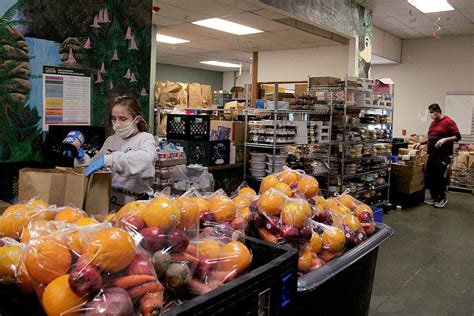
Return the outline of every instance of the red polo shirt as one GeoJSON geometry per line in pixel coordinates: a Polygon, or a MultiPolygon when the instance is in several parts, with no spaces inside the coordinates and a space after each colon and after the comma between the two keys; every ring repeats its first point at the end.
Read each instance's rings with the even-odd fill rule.
{"type": "Polygon", "coordinates": [[[441,119],[433,120],[429,127],[428,136],[428,154],[437,155],[453,155],[453,143],[451,142],[444,143],[440,148],[434,148],[437,141],[443,138],[454,136],[456,136],[458,142],[461,138],[460,134],[456,123],[452,119],[445,115],[441,119]]]}

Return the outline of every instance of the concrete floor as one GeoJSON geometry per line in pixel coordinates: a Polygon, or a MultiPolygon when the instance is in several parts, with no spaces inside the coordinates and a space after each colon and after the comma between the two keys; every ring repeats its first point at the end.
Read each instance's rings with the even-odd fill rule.
{"type": "Polygon", "coordinates": [[[384,222],[395,229],[395,235],[389,240],[380,246],[370,308],[370,315],[474,315],[474,195],[451,193],[448,197],[448,203],[443,210],[424,204],[414,208],[394,211],[384,215],[384,222]]]}

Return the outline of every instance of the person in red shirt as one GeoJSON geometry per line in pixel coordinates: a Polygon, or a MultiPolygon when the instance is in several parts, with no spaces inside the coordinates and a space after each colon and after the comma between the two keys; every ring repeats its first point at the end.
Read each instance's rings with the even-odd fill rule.
{"type": "Polygon", "coordinates": [[[424,202],[440,209],[445,206],[447,202],[446,193],[446,188],[447,182],[445,178],[446,169],[450,162],[453,152],[454,142],[458,141],[462,138],[456,124],[452,119],[447,116],[442,114],[441,107],[437,104],[431,104],[428,108],[432,120],[428,132],[428,141],[416,144],[414,148],[416,149],[423,144],[428,144],[428,159],[425,177],[426,175],[427,185],[430,191],[431,198],[424,202]]]}

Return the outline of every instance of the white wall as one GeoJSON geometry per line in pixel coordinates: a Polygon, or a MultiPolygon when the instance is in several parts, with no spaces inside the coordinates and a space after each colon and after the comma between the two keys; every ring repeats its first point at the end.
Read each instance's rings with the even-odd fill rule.
{"type": "Polygon", "coordinates": [[[349,46],[345,45],[337,46],[314,48],[262,52],[259,53],[258,82],[281,81],[303,81],[308,80],[308,76],[330,76],[344,78],[348,72],[349,56],[349,46]]]}
{"type": "Polygon", "coordinates": [[[474,35],[445,37],[440,39],[431,38],[403,40],[402,47],[402,63],[395,65],[372,65],[371,78],[380,78],[391,77],[395,82],[394,136],[401,136],[403,128],[407,130],[407,135],[414,134],[426,134],[430,123],[430,119],[426,122],[422,122],[419,118],[420,111],[426,110],[431,103],[439,103],[444,110],[445,96],[447,92],[460,91],[474,91],[474,35]]]}
{"type": "MultiPolygon", "coordinates": [[[[240,77],[238,72],[235,73],[238,77],[236,81],[236,86],[244,87],[245,84],[251,84],[251,78],[250,71],[242,71],[242,75],[241,73],[240,77]]],[[[234,85],[234,73],[233,71],[231,72],[224,72],[223,81],[223,90],[225,90],[230,91],[230,90],[234,85]]]]}

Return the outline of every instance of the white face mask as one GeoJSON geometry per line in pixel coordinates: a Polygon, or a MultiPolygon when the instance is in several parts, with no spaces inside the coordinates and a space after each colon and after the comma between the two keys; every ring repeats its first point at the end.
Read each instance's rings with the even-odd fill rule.
{"type": "Polygon", "coordinates": [[[136,120],[140,117],[136,117],[134,120],[123,125],[113,124],[113,129],[115,133],[115,134],[124,139],[129,137],[133,134],[136,129],[136,120]]]}

